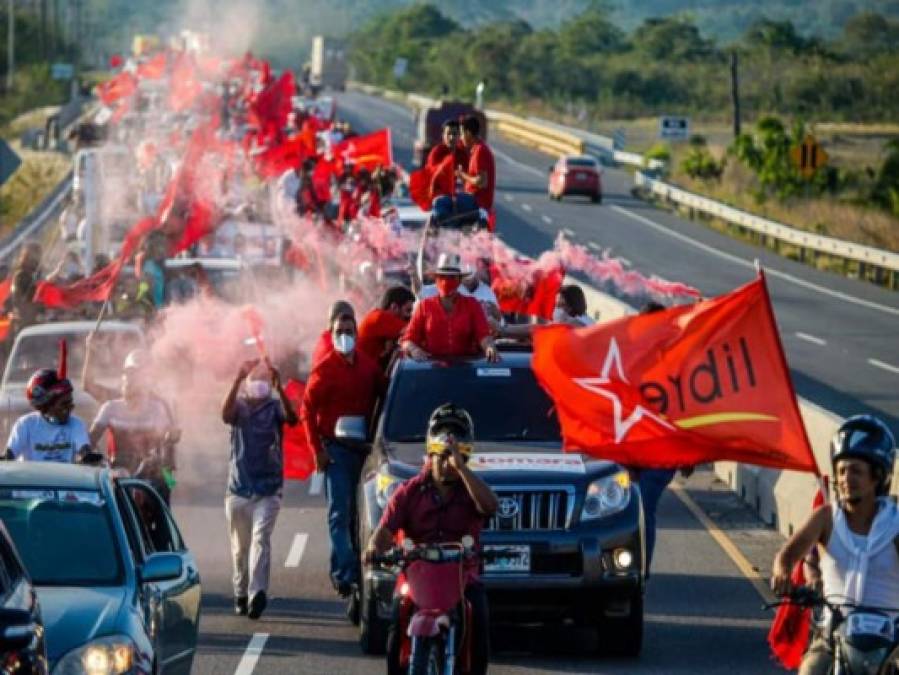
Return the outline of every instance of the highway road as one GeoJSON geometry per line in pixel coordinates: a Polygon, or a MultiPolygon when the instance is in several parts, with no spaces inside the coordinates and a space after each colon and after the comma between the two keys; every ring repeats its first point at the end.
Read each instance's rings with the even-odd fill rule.
{"type": "MultiPolygon", "coordinates": [[[[642,273],[691,284],[708,296],[724,293],[754,278],[754,259],[758,259],[767,271],[773,304],[798,395],[842,416],[871,411],[882,416],[895,430],[899,427],[899,293],[817,270],[710,230],[702,225],[655,208],[631,196],[632,178],[628,171],[607,169],[604,175],[604,204],[595,205],[576,197],[559,203],[547,199],[547,170],[554,158],[490,137],[497,161],[497,194],[498,232],[510,245],[531,256],[550,248],[560,229],[574,241],[622,258],[642,273]]],[[[354,92],[340,95],[337,114],[362,132],[390,126],[397,160],[409,167],[414,130],[411,112],[402,105],[354,92]]]]}
{"type": "MultiPolygon", "coordinates": [[[[174,500],[176,517],[189,547],[196,553],[202,578],[203,594],[200,645],[193,671],[196,675],[303,674],[373,674],[385,672],[383,658],[363,656],[357,644],[357,630],[345,619],[345,607],[329,586],[327,563],[329,554],[325,500],[318,481],[288,483],[274,536],[273,578],[269,608],[258,622],[232,614],[229,547],[223,504],[227,473],[228,433],[212,406],[195,421],[182,445],[174,500]]],[[[573,628],[499,627],[494,636],[493,675],[515,675],[560,673],[752,675],[777,671],[769,658],[765,637],[771,615],[763,611],[759,594],[690,512],[670,491],[661,501],[659,539],[654,570],[647,591],[644,653],[638,660],[619,660],[595,655],[596,636],[573,628]]]]}

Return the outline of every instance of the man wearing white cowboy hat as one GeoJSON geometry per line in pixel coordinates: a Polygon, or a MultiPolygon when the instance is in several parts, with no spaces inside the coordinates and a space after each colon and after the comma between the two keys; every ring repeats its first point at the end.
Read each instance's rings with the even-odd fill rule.
{"type": "Polygon", "coordinates": [[[417,304],[401,341],[402,349],[415,360],[475,355],[483,351],[488,361],[495,362],[500,359],[491,335],[484,311],[477,299],[460,295],[459,288],[464,274],[459,254],[442,253],[438,261],[435,284],[438,292],[437,296],[424,299],[417,304]]]}

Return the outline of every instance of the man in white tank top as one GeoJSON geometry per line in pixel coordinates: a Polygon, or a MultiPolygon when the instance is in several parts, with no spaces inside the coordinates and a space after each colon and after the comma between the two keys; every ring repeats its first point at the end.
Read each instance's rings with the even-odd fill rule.
{"type": "MultiPolygon", "coordinates": [[[[789,540],[774,558],[772,588],[779,595],[789,592],[791,571],[800,560],[817,569],[819,558],[824,597],[830,601],[884,608],[899,608],[899,510],[888,496],[896,450],[895,439],[887,426],[877,418],[861,415],[848,418],[840,428],[831,443],[831,458],[837,499],[833,505],[825,504],[813,512],[809,519],[789,540]]],[[[834,660],[825,635],[815,634],[799,668],[800,675],[827,675],[834,660]]]]}

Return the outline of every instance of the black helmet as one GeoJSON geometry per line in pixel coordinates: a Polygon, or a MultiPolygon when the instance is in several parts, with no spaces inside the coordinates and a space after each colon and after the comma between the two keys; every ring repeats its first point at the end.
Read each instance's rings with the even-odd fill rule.
{"type": "Polygon", "coordinates": [[[831,459],[833,468],[839,460],[849,458],[861,459],[882,470],[883,474],[878,489],[878,494],[887,494],[894,467],[896,452],[896,444],[895,439],[889,428],[879,419],[870,415],[857,415],[849,418],[841,425],[831,441],[831,459]]]}
{"type": "Polygon", "coordinates": [[[427,442],[430,453],[432,441],[439,441],[441,436],[449,432],[453,434],[464,454],[470,453],[472,443],[474,439],[474,426],[471,417],[467,411],[451,403],[446,403],[435,409],[429,420],[427,432],[427,442]]]}
{"type": "Polygon", "coordinates": [[[59,377],[57,370],[43,369],[34,373],[29,380],[26,387],[26,397],[30,404],[38,410],[42,410],[49,406],[61,396],[71,395],[73,391],[72,385],[68,379],[59,377]]]}

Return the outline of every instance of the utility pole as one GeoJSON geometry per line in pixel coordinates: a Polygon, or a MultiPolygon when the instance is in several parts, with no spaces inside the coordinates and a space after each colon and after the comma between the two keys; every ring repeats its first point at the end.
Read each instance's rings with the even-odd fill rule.
{"type": "Polygon", "coordinates": [[[14,83],[15,57],[15,49],[14,45],[15,39],[15,11],[14,0],[8,0],[8,25],[7,44],[8,50],[7,63],[6,91],[13,91],[14,83]]]}
{"type": "Polygon", "coordinates": [[[741,117],[739,91],[738,55],[735,49],[731,54],[731,80],[733,111],[733,122],[734,138],[740,136],[741,132],[741,117]]]}

